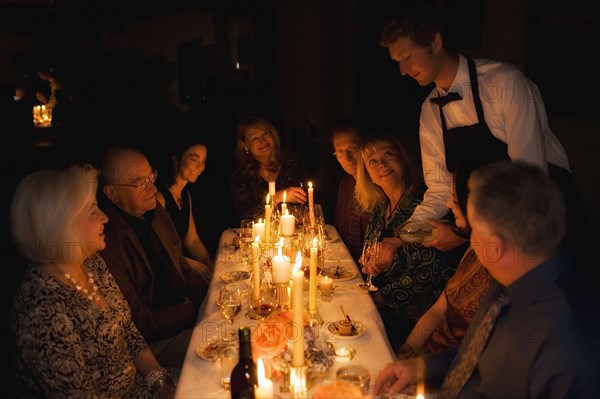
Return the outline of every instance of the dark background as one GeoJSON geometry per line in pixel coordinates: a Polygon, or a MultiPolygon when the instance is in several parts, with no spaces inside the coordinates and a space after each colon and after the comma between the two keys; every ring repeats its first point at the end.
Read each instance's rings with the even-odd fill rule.
{"type": "MultiPolygon", "coordinates": [[[[324,204],[326,220],[330,220],[338,181],[342,171],[331,155],[329,132],[336,121],[352,117],[368,131],[388,132],[399,136],[418,160],[418,119],[421,103],[432,87],[419,87],[414,80],[400,76],[398,68],[377,41],[384,20],[391,9],[402,5],[402,1],[362,0],[198,0],[182,1],[130,0],[90,1],[68,0],[0,0],[0,102],[6,209],[15,185],[23,176],[41,166],[71,163],[74,159],[94,162],[103,148],[115,143],[138,146],[159,169],[168,157],[170,145],[193,135],[208,145],[207,169],[191,188],[200,236],[214,254],[222,229],[238,224],[231,209],[228,179],[233,160],[236,121],[245,114],[256,113],[269,119],[280,130],[285,148],[301,153],[316,184],[317,201],[324,204]],[[16,84],[36,85],[35,67],[52,66],[67,86],[72,97],[67,122],[59,128],[45,129],[21,128],[10,123],[10,104],[16,84]],[[177,59],[140,47],[118,47],[112,43],[132,25],[169,18],[179,13],[207,12],[213,19],[214,41],[202,37],[176,44],[177,59]],[[252,34],[237,38],[240,71],[231,66],[228,22],[231,17],[243,17],[253,25],[252,34]]],[[[592,226],[599,224],[600,179],[595,161],[600,153],[597,66],[592,60],[596,53],[600,14],[597,1],[446,0],[436,2],[451,10],[456,35],[464,54],[507,60],[519,66],[540,87],[553,129],[565,146],[592,226]]],[[[6,262],[1,315],[7,321],[8,308],[24,266],[7,238],[3,247],[6,262]]],[[[168,38],[173,32],[167,29],[159,33],[168,38]]],[[[1,361],[10,363],[3,350],[1,361]]]]}

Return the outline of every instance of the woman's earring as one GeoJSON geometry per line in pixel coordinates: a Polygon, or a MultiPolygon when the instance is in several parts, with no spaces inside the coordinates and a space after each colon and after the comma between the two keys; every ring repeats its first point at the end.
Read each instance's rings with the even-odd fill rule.
{"type": "Polygon", "coordinates": [[[249,154],[249,150],[246,146],[244,149],[246,154],[249,154]]]}

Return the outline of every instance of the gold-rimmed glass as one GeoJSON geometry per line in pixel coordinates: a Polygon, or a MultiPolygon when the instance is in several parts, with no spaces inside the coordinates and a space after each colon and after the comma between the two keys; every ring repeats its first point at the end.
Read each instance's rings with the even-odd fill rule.
{"type": "Polygon", "coordinates": [[[141,179],[136,183],[135,184],[131,183],[130,184],[124,183],[112,183],[109,185],[120,186],[131,187],[136,189],[139,191],[146,190],[149,185],[150,184],[154,184],[156,181],[158,174],[158,170],[154,169],[151,175],[141,179]]]}

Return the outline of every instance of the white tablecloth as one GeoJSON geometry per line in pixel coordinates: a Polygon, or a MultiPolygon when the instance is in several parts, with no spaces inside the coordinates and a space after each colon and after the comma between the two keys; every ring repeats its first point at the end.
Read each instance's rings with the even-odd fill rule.
{"type": "MultiPolygon", "coordinates": [[[[218,336],[218,331],[223,328],[234,329],[242,325],[256,326],[259,321],[249,320],[244,317],[248,303],[243,304],[242,310],[236,318],[234,326],[228,325],[220,315],[216,302],[220,288],[224,284],[220,278],[222,273],[235,270],[250,270],[238,261],[240,256],[229,245],[236,233],[232,228],[222,233],[218,252],[215,261],[215,270],[206,299],[199,313],[198,320],[193,333],[177,387],[175,398],[229,398],[230,394],[221,388],[219,380],[219,362],[208,361],[199,357],[195,352],[196,347],[218,336]]],[[[318,311],[325,323],[343,319],[340,304],[351,318],[361,322],[367,326],[367,332],[362,336],[336,340],[335,345],[351,346],[356,349],[357,354],[351,363],[360,363],[371,372],[371,388],[379,370],[386,364],[394,360],[394,355],[389,343],[379,314],[369,294],[358,287],[362,280],[361,273],[352,279],[336,283],[337,289],[331,302],[322,302],[318,297],[317,302],[318,311]]],[[[338,263],[342,266],[357,268],[356,264],[332,225],[325,226],[333,239],[326,247],[326,267],[338,263]]],[[[341,366],[349,363],[340,363],[336,361],[327,379],[334,380],[336,370],[341,366]]],[[[275,380],[275,395],[281,398],[290,398],[290,393],[281,393],[275,380]]],[[[313,397],[310,388],[307,397],[313,397]]]]}

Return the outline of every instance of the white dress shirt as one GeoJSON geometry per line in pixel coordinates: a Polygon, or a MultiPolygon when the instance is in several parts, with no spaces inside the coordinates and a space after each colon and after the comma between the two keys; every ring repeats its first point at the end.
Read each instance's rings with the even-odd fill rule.
{"type": "MultiPolygon", "coordinates": [[[[475,59],[480,95],[485,121],[494,136],[498,139],[507,144],[508,156],[513,160],[521,160],[536,164],[547,170],[547,164],[551,163],[564,169],[570,170],[565,150],[549,126],[542,98],[537,86],[512,64],[486,59],[475,59]]],[[[421,109],[419,133],[424,177],[427,187],[422,204],[416,207],[411,220],[423,220],[427,218],[440,219],[448,210],[446,204],[451,192],[452,174],[446,169],[445,149],[438,105],[431,102],[430,98],[448,93],[436,86],[425,100],[421,109]]],[[[463,55],[459,55],[459,67],[453,83],[449,91],[458,92],[464,99],[448,103],[443,109],[448,130],[457,127],[477,124],[478,120],[471,90],[467,60],[463,55]]]]}

